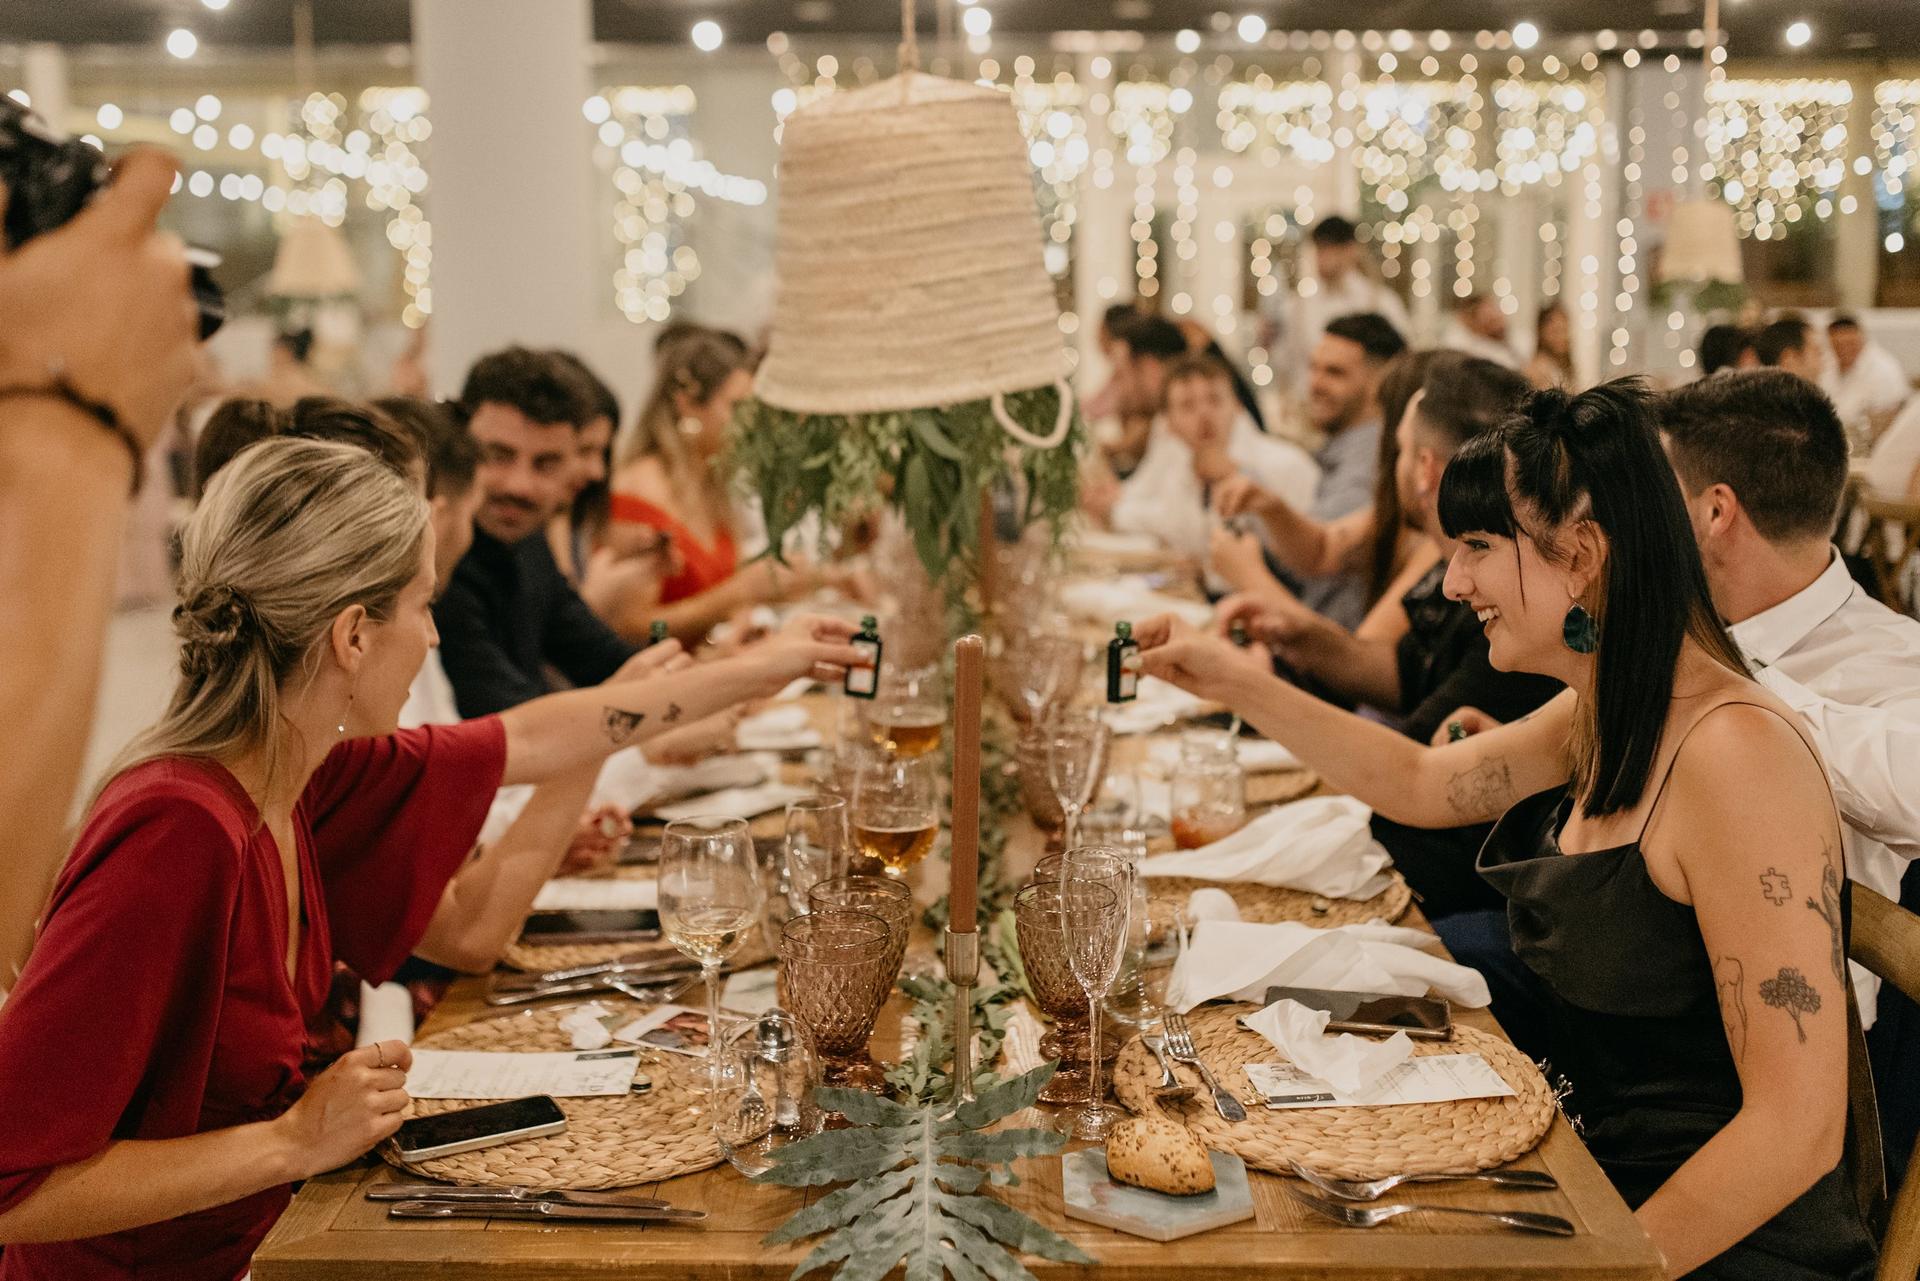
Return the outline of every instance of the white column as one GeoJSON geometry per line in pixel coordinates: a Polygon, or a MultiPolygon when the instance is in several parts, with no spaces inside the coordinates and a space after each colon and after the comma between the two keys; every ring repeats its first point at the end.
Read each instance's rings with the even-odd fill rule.
{"type": "Polygon", "coordinates": [[[474,357],[511,343],[579,348],[589,337],[596,306],[605,306],[593,276],[595,226],[590,131],[582,115],[591,47],[589,0],[413,0],[413,46],[420,82],[429,95],[434,132],[429,144],[432,186],[428,194],[434,248],[430,372],[435,392],[454,394],[474,357]]]}
{"type": "Polygon", "coordinates": [[[67,57],[62,46],[50,43],[34,43],[26,46],[22,62],[22,88],[30,98],[34,110],[58,132],[64,135],[69,132],[67,118],[70,106],[67,57]]]}
{"type": "MultiPolygon", "coordinates": [[[[1078,214],[1073,245],[1075,257],[1074,307],[1079,316],[1077,386],[1083,395],[1101,387],[1107,372],[1098,352],[1099,320],[1108,304],[1132,298],[1136,283],[1127,233],[1132,195],[1131,171],[1107,125],[1107,111],[1087,110],[1085,118],[1090,154],[1097,159],[1103,150],[1110,158],[1104,167],[1090,161],[1078,184],[1078,214]]],[[[1089,100],[1098,95],[1110,98],[1115,85],[1110,58],[1082,53],[1075,73],[1089,100]],[[1107,76],[1094,77],[1091,65],[1096,61],[1107,63],[1107,76]]]]}
{"type": "Polygon", "coordinates": [[[1866,175],[1856,172],[1855,163],[1863,157],[1871,161],[1874,152],[1871,134],[1876,76],[1862,73],[1851,77],[1852,99],[1847,113],[1847,169],[1838,193],[1841,199],[1851,196],[1856,203],[1852,214],[1837,210],[1834,216],[1835,256],[1834,275],[1841,307],[1856,310],[1876,305],[1880,246],[1879,220],[1871,169],[1866,175]]]}
{"type": "Polygon", "coordinates": [[[1508,328],[1509,345],[1518,353],[1530,354],[1537,348],[1536,319],[1540,303],[1538,273],[1540,250],[1539,230],[1542,222],[1539,198],[1535,190],[1525,189],[1513,197],[1499,196],[1492,221],[1498,240],[1495,257],[1495,285],[1505,280],[1509,295],[1515,299],[1516,307],[1509,317],[1508,328]]]}

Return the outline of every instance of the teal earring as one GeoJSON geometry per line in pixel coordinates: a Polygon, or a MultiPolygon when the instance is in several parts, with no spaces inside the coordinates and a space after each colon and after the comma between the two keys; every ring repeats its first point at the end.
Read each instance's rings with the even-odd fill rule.
{"type": "Polygon", "coordinates": [[[1575,653],[1592,654],[1597,647],[1597,626],[1592,615],[1576,602],[1569,607],[1563,622],[1563,640],[1566,646],[1575,653]]]}

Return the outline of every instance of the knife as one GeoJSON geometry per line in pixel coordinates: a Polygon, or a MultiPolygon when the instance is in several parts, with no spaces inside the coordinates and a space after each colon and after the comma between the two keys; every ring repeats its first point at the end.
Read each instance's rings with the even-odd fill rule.
{"type": "Polygon", "coordinates": [[[580,1205],[548,1200],[500,1203],[488,1203],[410,1200],[390,1204],[390,1217],[405,1219],[447,1219],[464,1218],[572,1222],[695,1222],[706,1219],[707,1211],[672,1207],[580,1205]]]}
{"type": "Polygon", "coordinates": [[[397,1181],[375,1185],[366,1190],[366,1199],[377,1202],[422,1200],[448,1203],[505,1204],[551,1201],[567,1204],[659,1209],[671,1208],[666,1201],[623,1192],[558,1189],[550,1190],[519,1186],[469,1186],[397,1181]]]}
{"type": "Polygon", "coordinates": [[[686,971],[697,972],[698,966],[676,952],[662,955],[629,955],[610,961],[559,969],[537,974],[496,976],[492,986],[495,991],[522,990],[575,981],[612,973],[619,973],[633,976],[686,971]]]}

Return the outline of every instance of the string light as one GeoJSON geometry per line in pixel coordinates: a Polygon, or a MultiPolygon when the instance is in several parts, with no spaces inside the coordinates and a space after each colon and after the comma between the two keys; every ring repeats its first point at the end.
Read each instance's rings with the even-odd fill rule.
{"type": "Polygon", "coordinates": [[[1785,235],[1790,224],[1823,216],[1843,178],[1847,152],[1847,116],[1853,96],[1850,83],[1837,79],[1746,80],[1709,79],[1704,153],[1711,170],[1710,186],[1735,210],[1738,230],[1763,240],[1785,235]]]}
{"type": "Polygon", "coordinates": [[[1888,253],[1898,253],[1906,247],[1908,231],[1920,231],[1920,212],[1915,211],[1920,188],[1920,80],[1889,80],[1876,85],[1872,122],[1873,166],[1880,175],[1873,198],[1881,214],[1882,244],[1888,253]]]}

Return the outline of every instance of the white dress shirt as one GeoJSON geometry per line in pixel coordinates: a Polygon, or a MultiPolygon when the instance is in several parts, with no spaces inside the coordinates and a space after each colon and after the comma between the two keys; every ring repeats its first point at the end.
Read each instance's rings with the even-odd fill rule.
{"type": "Polygon", "coordinates": [[[1820,380],[1822,388],[1833,401],[1837,415],[1843,423],[1851,424],[1870,415],[1898,409],[1908,398],[1912,390],[1909,379],[1896,358],[1876,343],[1868,342],[1849,370],[1841,372],[1836,362],[1828,367],[1820,380]]]}
{"type": "MultiPolygon", "coordinates": [[[[1755,669],[1757,679],[1803,716],[1826,763],[1845,826],[1845,857],[1849,877],[1897,902],[1907,864],[1920,850],[1920,684],[1920,623],[1879,603],[1854,582],[1837,553],[1815,582],[1785,601],[1728,629],[1755,669]]],[[[1864,1025],[1873,1022],[1878,980],[1856,964],[1852,970],[1864,1025]]]]}
{"type": "Polygon", "coordinates": [[[1484,336],[1469,328],[1456,317],[1449,321],[1442,335],[1439,347],[1490,361],[1503,367],[1518,371],[1522,365],[1517,354],[1503,342],[1484,336]]]}
{"type": "Polygon", "coordinates": [[[1288,297],[1287,308],[1281,319],[1284,331],[1281,338],[1288,373],[1304,378],[1312,351],[1330,322],[1344,316],[1367,313],[1379,314],[1389,321],[1410,345],[1413,338],[1411,322],[1404,304],[1390,286],[1357,269],[1348,272],[1331,286],[1311,271],[1288,297]]]}
{"type": "MultiPolygon", "coordinates": [[[[1152,535],[1171,551],[1204,561],[1208,555],[1211,517],[1201,479],[1195,474],[1193,452],[1159,417],[1154,420],[1147,448],[1137,469],[1123,482],[1110,519],[1115,531],[1152,535]]],[[[1311,508],[1321,471],[1308,453],[1294,444],[1260,432],[1244,414],[1237,418],[1228,441],[1228,455],[1237,470],[1301,511],[1311,508]]]]}

